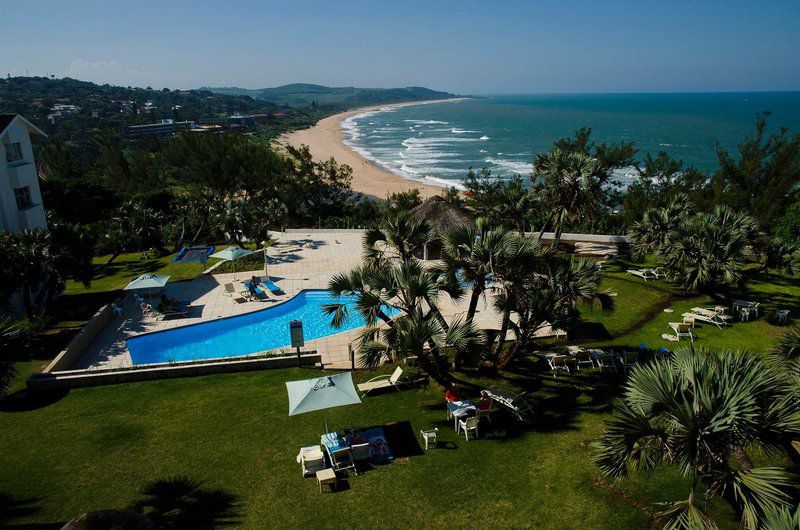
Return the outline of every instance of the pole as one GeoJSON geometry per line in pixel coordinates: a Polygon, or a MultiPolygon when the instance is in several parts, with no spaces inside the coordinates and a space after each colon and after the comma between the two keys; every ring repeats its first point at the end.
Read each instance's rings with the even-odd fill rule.
{"type": "Polygon", "coordinates": [[[348,343],[348,351],[351,363],[351,370],[355,370],[355,360],[354,351],[352,345],[352,343],[348,343]]]}
{"type": "Polygon", "coordinates": [[[299,369],[301,366],[301,349],[298,345],[297,350],[297,365],[299,369]]]}

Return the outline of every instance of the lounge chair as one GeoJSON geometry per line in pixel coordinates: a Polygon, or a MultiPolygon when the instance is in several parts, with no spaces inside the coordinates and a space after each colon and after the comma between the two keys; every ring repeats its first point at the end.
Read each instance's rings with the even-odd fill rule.
{"type": "Polygon", "coordinates": [[[382,375],[374,378],[366,382],[357,385],[358,390],[363,393],[362,397],[366,397],[372,391],[384,389],[393,388],[399,391],[401,386],[407,384],[412,384],[415,382],[406,377],[404,379],[402,368],[398,366],[391,375],[382,375]]]}
{"type": "Polygon", "coordinates": [[[576,367],[576,370],[580,370],[580,365],[587,365],[591,368],[595,367],[595,362],[590,352],[583,348],[576,346],[568,346],[567,349],[568,354],[573,356],[576,367]]]}
{"type": "Polygon", "coordinates": [[[355,467],[355,464],[353,460],[351,450],[348,446],[347,447],[329,452],[332,468],[336,471],[341,471],[347,469],[351,469],[355,467]]]}
{"type": "Polygon", "coordinates": [[[234,283],[228,283],[224,285],[225,294],[231,297],[235,302],[239,303],[243,303],[247,302],[250,295],[249,291],[237,291],[236,287],[234,283]]]}
{"type": "Polygon", "coordinates": [[[509,410],[521,421],[526,422],[532,420],[533,412],[533,408],[529,402],[525,399],[525,393],[518,394],[511,392],[505,391],[495,388],[492,388],[482,391],[492,399],[492,402],[504,407],[509,410]]]}
{"type": "Polygon", "coordinates": [[[371,460],[370,446],[369,442],[365,442],[367,443],[355,444],[350,447],[351,454],[351,458],[353,462],[354,466],[354,470],[358,475],[358,463],[371,460]]]}
{"type": "Polygon", "coordinates": [[[691,331],[691,327],[689,323],[681,322],[670,322],[669,326],[673,331],[678,340],[682,338],[687,338],[693,341],[693,336],[691,331]]]}
{"type": "Polygon", "coordinates": [[[621,358],[623,369],[626,371],[632,367],[638,364],[639,358],[638,352],[632,351],[625,351],[621,358]]]}
{"type": "Polygon", "coordinates": [[[657,280],[659,279],[657,275],[650,269],[629,269],[625,272],[641,278],[646,281],[657,280]]]}
{"type": "Polygon", "coordinates": [[[694,316],[695,321],[699,321],[713,324],[719,328],[725,325],[730,325],[732,322],[732,317],[729,315],[725,315],[715,310],[697,307],[693,307],[688,315],[684,312],[683,317],[694,316]]]}
{"type": "Polygon", "coordinates": [[[595,358],[597,362],[598,366],[601,370],[612,369],[616,372],[618,371],[617,361],[615,355],[611,353],[603,351],[603,352],[596,356],[595,358]]]}
{"type": "Polygon", "coordinates": [[[272,293],[278,295],[282,295],[286,293],[283,290],[269,278],[263,281],[259,278],[257,278],[259,282],[258,287],[262,286],[268,290],[272,293]]]}
{"type": "Polygon", "coordinates": [[[548,357],[547,360],[554,377],[555,378],[558,372],[564,372],[568,374],[572,373],[569,367],[569,363],[573,360],[570,356],[560,355],[556,356],[548,357]]]}
{"type": "Polygon", "coordinates": [[[171,317],[176,317],[185,318],[189,316],[188,312],[189,308],[182,309],[166,310],[161,310],[154,308],[149,304],[144,304],[147,306],[146,313],[157,318],[165,319],[171,317]]]}

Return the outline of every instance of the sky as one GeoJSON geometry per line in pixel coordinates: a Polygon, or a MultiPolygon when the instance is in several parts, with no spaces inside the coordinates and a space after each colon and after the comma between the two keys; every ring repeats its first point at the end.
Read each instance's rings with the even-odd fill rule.
{"type": "Polygon", "coordinates": [[[501,0],[355,1],[243,1],[166,0],[46,2],[35,0],[14,3],[0,0],[0,75],[53,75],[111,84],[189,89],[204,86],[270,87],[296,82],[368,87],[424,86],[461,94],[613,92],[675,92],[800,90],[800,0],[728,1],[505,1],[501,0]]]}

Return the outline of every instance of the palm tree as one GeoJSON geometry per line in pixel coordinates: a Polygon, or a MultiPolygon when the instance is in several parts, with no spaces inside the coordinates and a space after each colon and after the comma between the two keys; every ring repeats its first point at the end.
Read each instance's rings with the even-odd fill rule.
{"type": "Polygon", "coordinates": [[[530,268],[520,270],[514,277],[514,281],[506,281],[499,295],[495,296],[494,307],[505,316],[494,358],[499,369],[505,369],[535,336],[537,331],[547,326],[571,331],[579,321],[579,305],[598,303],[604,312],[614,311],[614,298],[608,293],[600,289],[602,273],[596,262],[572,257],[567,258],[549,251],[535,259],[525,258],[530,268]],[[515,341],[510,347],[503,349],[507,330],[514,331],[515,341]],[[511,313],[517,316],[516,322],[510,317],[511,313]]]}
{"type": "Polygon", "coordinates": [[[759,237],[757,224],[754,219],[742,213],[735,212],[726,206],[717,206],[713,211],[684,219],[676,228],[671,231],[666,244],[656,252],[656,256],[664,263],[664,267],[670,276],[678,279],[686,288],[703,292],[716,293],[722,286],[741,290],[745,284],[744,269],[750,247],[759,237]]]}
{"type": "Polygon", "coordinates": [[[598,176],[599,161],[586,154],[576,151],[565,151],[554,147],[549,153],[537,155],[534,161],[534,170],[531,176],[533,182],[532,193],[548,211],[548,216],[539,233],[540,241],[547,226],[552,222],[555,234],[553,246],[558,246],[566,222],[578,223],[585,218],[594,218],[602,197],[602,184],[598,176]]]}
{"type": "Polygon", "coordinates": [[[659,361],[636,367],[628,379],[623,397],[617,404],[615,417],[607,422],[605,432],[596,446],[596,462],[603,474],[613,478],[625,477],[633,469],[652,474],[661,464],[675,465],[692,483],[686,500],[670,503],[664,514],[667,528],[714,528],[713,522],[703,512],[698,497],[700,484],[704,485],[708,495],[718,494],[737,511],[746,529],[755,529],[766,511],[786,505],[791,497],[786,493],[794,484],[786,470],[779,467],[754,467],[747,452],[759,447],[775,454],[785,454],[789,451],[791,439],[800,433],[800,413],[797,407],[798,388],[782,373],[771,368],[761,356],[746,352],[681,349],[668,361],[659,361]]]}
{"type": "Polygon", "coordinates": [[[435,233],[433,227],[428,221],[415,218],[406,211],[400,211],[396,216],[388,220],[384,229],[372,228],[365,233],[363,243],[366,259],[371,263],[394,259],[403,261],[410,260],[414,255],[416,251],[435,240],[435,233]],[[380,247],[378,243],[384,243],[380,247]]]}
{"type": "Polygon", "coordinates": [[[642,219],[631,226],[628,236],[634,243],[632,249],[634,259],[641,260],[648,254],[653,254],[669,244],[669,237],[677,228],[680,222],[687,217],[694,214],[694,209],[687,196],[683,194],[677,194],[668,204],[665,208],[652,208],[645,211],[642,219]]]}
{"type": "Polygon", "coordinates": [[[800,387],[800,325],[795,324],[781,337],[779,341],[770,351],[768,357],[777,369],[794,377],[800,387]]]}
{"type": "Polygon", "coordinates": [[[471,286],[471,294],[465,321],[472,322],[479,299],[485,292],[488,279],[494,275],[496,266],[500,264],[511,247],[513,233],[502,228],[490,229],[487,220],[479,217],[475,227],[457,227],[445,236],[441,265],[434,268],[442,274],[446,284],[454,287],[463,283],[471,286]]]}

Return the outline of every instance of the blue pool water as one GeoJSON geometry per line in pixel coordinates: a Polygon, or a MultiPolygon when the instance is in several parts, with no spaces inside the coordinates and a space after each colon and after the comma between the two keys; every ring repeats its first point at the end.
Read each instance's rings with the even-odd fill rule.
{"type": "Polygon", "coordinates": [[[298,319],[303,321],[305,342],[366,325],[364,321],[354,310],[355,297],[336,297],[324,290],[305,290],[287,302],[262,310],[246,314],[134,337],[126,342],[134,365],[242,356],[268,350],[290,346],[289,321],[298,319]],[[344,299],[350,310],[350,315],[342,328],[336,329],[330,325],[331,317],[322,313],[323,304],[338,303],[344,299]]]}

